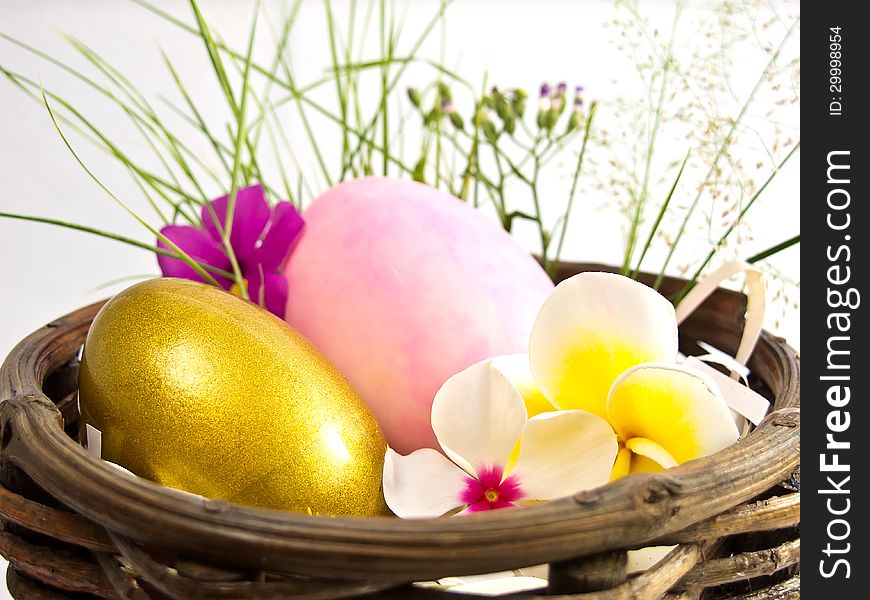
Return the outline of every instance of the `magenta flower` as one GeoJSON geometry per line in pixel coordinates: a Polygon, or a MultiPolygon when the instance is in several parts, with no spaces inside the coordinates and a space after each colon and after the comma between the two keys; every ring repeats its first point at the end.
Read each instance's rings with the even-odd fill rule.
{"type": "Polygon", "coordinates": [[[461,501],[468,506],[467,512],[476,512],[517,506],[516,501],[523,498],[523,490],[520,482],[516,475],[511,475],[505,478],[502,466],[494,466],[490,468],[482,468],[476,473],[476,477],[466,477],[465,482],[466,486],[460,497],[461,501]]]}
{"type": "MultiPolygon", "coordinates": [[[[289,286],[284,276],[278,272],[305,223],[290,202],[280,202],[272,210],[267,203],[263,186],[257,185],[237,190],[230,242],[251,300],[283,319],[289,286]]],[[[167,225],[160,231],[197,262],[228,272],[233,271],[230,259],[225,251],[220,232],[225,227],[228,203],[228,195],[208,202],[214,212],[204,205],[201,212],[202,228],[188,225],[167,225]]],[[[180,260],[158,254],[158,262],[164,276],[204,281],[194,269],[180,260]]],[[[213,273],[215,280],[226,290],[238,291],[234,280],[213,273]]],[[[168,248],[165,244],[158,240],[157,247],[168,248]]]]}

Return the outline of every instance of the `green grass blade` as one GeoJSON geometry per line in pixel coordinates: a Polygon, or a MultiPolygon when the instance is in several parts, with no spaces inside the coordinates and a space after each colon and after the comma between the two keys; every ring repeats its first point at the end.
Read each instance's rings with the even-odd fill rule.
{"type": "Polygon", "coordinates": [[[198,180],[194,175],[181,150],[184,146],[162,122],[149,102],[136,86],[108,61],[94,50],[79,40],[69,35],[64,35],[65,39],[115,87],[125,96],[130,104],[117,98],[109,91],[104,92],[126,113],[163,166],[169,177],[177,187],[181,188],[181,184],[165,157],[155,144],[155,140],[165,149],[178,167],[196,189],[203,204],[208,199],[198,180]]]}
{"type": "Polygon", "coordinates": [[[167,218],[167,217],[159,207],[140,179],[135,172],[128,168],[131,178],[152,208],[157,214],[161,222],[169,224],[170,223],[175,223],[176,219],[176,215],[174,214],[172,219],[167,218]]]}
{"type": "Polygon", "coordinates": [[[198,4],[196,0],[190,0],[190,5],[195,17],[198,29],[197,33],[202,40],[205,46],[214,71],[227,102],[234,116],[238,117],[239,108],[233,92],[215,40],[207,23],[199,8],[198,4]]]}
{"type": "Polygon", "coordinates": [[[622,275],[628,275],[635,248],[640,227],[649,193],[649,182],[658,133],[661,127],[666,95],[670,73],[673,67],[673,57],[672,53],[673,45],[677,37],[678,25],[682,11],[682,6],[679,2],[675,8],[671,32],[663,60],[661,80],[658,99],[653,118],[653,126],[650,132],[645,157],[644,172],[640,194],[636,201],[635,211],[632,220],[621,271],[622,275]]]}
{"type": "MultiPolygon", "coordinates": [[[[332,67],[331,72],[335,72],[362,71],[370,69],[378,69],[382,67],[387,63],[392,64],[410,65],[414,64],[425,65],[431,68],[438,73],[445,76],[464,87],[471,93],[475,92],[474,86],[456,72],[440,64],[435,61],[424,57],[408,56],[398,56],[396,57],[354,62],[350,62],[332,67]]],[[[300,91],[308,91],[301,88],[300,91]]]]}
{"type": "MultiPolygon", "coordinates": [[[[332,186],[333,180],[331,176],[324,157],[317,142],[317,137],[314,132],[305,109],[306,98],[300,94],[293,94],[293,98],[309,144],[314,153],[316,161],[327,186],[332,186]]],[[[282,68],[291,85],[294,85],[294,78],[291,66],[282,56],[282,68]]],[[[340,119],[336,118],[337,122],[341,123],[340,119]]],[[[324,110],[324,113],[332,114],[324,110]]],[[[320,108],[316,103],[315,107],[320,108]]]]}
{"type": "Polygon", "coordinates": [[[632,278],[636,279],[640,271],[644,259],[648,251],[651,246],[662,220],[667,211],[670,202],[682,176],[685,167],[690,157],[690,152],[687,152],[685,159],[682,163],[672,186],[664,202],[661,207],[654,223],[650,231],[635,268],[631,275],[632,278]]]}
{"type": "Polygon", "coordinates": [[[208,282],[216,286],[220,287],[216,280],[194,260],[171,240],[144,220],[123,201],[104,185],[79,157],[61,129],[49,102],[44,90],[42,90],[43,101],[55,128],[68,149],[78,163],[98,186],[106,192],[120,206],[161,241],[178,254],[178,258],[193,269],[208,282]]]}
{"type": "Polygon", "coordinates": [[[688,293],[695,284],[706,267],[738,224],[742,222],[743,217],[754,204],[766,188],[800,147],[799,140],[792,148],[786,156],[773,171],[768,178],[741,210],[734,221],[721,236],[684,287],[677,295],[674,300],[675,306],[688,293]]]}
{"type": "MultiPolygon", "coordinates": [[[[181,207],[181,203],[173,201],[166,192],[177,194],[184,202],[190,198],[184,191],[168,181],[138,166],[115,144],[98,128],[80,112],[61,96],[43,89],[38,83],[28,78],[0,67],[0,71],[20,88],[37,100],[45,94],[70,113],[90,134],[85,134],[86,139],[100,147],[132,170],[147,183],[162,198],[189,221],[193,224],[193,220],[181,207]],[[38,97],[32,90],[41,90],[38,97]]],[[[55,114],[62,122],[69,123],[69,119],[55,114]]],[[[74,127],[77,132],[83,132],[79,127],[74,127]]]]}
{"type": "Polygon", "coordinates": [[[785,241],[775,245],[747,259],[748,264],[754,264],[770,257],[796,244],[800,243],[800,234],[785,241]]]}
{"type": "Polygon", "coordinates": [[[227,175],[231,175],[231,168],[225,157],[220,143],[211,132],[194,102],[188,92],[170,59],[166,53],[161,48],[161,52],[165,63],[185,102],[193,115],[193,120],[197,127],[206,137],[215,151],[215,153],[225,170],[227,175]]]}
{"type": "MultiPolygon", "coordinates": [[[[5,34],[0,33],[1,38],[54,65],[75,77],[117,105],[131,120],[139,131],[144,126],[154,133],[155,129],[149,121],[152,120],[157,121],[156,116],[147,114],[147,108],[138,99],[131,97],[136,106],[131,106],[120,99],[110,90],[78,70],[63,62],[23,42],[5,34]]],[[[116,70],[100,61],[97,54],[73,38],[67,37],[75,49],[81,53],[117,85],[123,88],[123,84],[118,80],[116,70]]],[[[9,78],[17,77],[31,86],[34,90],[40,88],[37,83],[27,78],[3,69],[4,73],[9,78]]],[[[168,169],[166,161],[150,140],[146,140],[152,148],[160,161],[168,169]]],[[[15,83],[37,102],[42,103],[39,95],[23,88],[19,82],[15,83]]],[[[68,119],[60,117],[65,124],[71,124],[68,119]]],[[[81,130],[76,126],[76,132],[82,134],[81,130]]],[[[105,145],[105,142],[97,142],[98,145],[105,145]]],[[[93,138],[86,136],[93,142],[93,138]]],[[[54,94],[48,94],[56,98],[54,94]]],[[[110,148],[110,154],[114,152],[110,148]]]]}
{"type": "MultiPolygon", "coordinates": [[[[182,259],[182,255],[174,251],[152,245],[132,238],[84,225],[51,218],[13,213],[0,212],[0,218],[4,218],[51,225],[82,232],[119,242],[157,254],[177,259],[182,259]]],[[[204,263],[198,263],[203,269],[220,276],[231,278],[233,274],[204,263]]]]}
{"type": "Polygon", "coordinates": [[[66,40],[95,67],[120,91],[124,94],[132,105],[125,103],[109,92],[111,97],[131,119],[166,170],[170,177],[177,186],[182,186],[161,151],[155,145],[154,140],[162,146],[196,190],[203,204],[208,200],[207,196],[186,159],[185,154],[196,161],[196,155],[167,128],[157,114],[155,110],[138,88],[116,68],[98,53],[76,38],[65,35],[66,40]]]}
{"type": "Polygon", "coordinates": [[[139,274],[137,275],[129,275],[113,279],[99,284],[90,289],[89,292],[97,292],[105,290],[119,284],[137,281],[142,281],[154,278],[155,274],[139,274]]]}
{"type": "MultiPolygon", "coordinates": [[[[258,148],[263,128],[270,129],[270,123],[265,114],[269,109],[273,84],[283,55],[287,46],[291,29],[295,21],[301,6],[301,0],[296,0],[290,14],[283,19],[282,35],[276,47],[270,70],[271,77],[267,78],[260,98],[254,97],[260,112],[260,115],[252,126],[254,131],[253,140],[253,148],[258,148]]],[[[292,198],[289,188],[284,165],[279,159],[279,173],[286,189],[288,198],[292,198]]],[[[264,6],[264,11],[267,21],[271,24],[268,11],[264,6]]],[[[273,139],[273,150],[277,149],[273,139]]],[[[276,151],[275,158],[279,157],[276,151]]],[[[253,160],[250,166],[254,165],[253,160]]]]}
{"type": "MultiPolygon", "coordinates": [[[[729,146],[738,127],[753,101],[758,91],[767,79],[770,70],[776,62],[781,52],[790,38],[797,29],[800,22],[798,17],[783,37],[778,47],[772,55],[755,84],[746,101],[742,106],[736,118],[732,121],[729,129],[718,148],[715,156],[706,175],[702,181],[710,181],[717,168],[719,162],[729,146]]],[[[687,228],[691,218],[700,202],[705,187],[701,185],[692,203],[686,213],[668,254],[654,283],[654,287],[658,289],[665,275],[666,270],[683,235],[687,228]]]]}
{"type": "MultiPolygon", "coordinates": [[[[333,184],[326,165],[316,141],[316,137],[302,106],[304,104],[310,106],[334,122],[341,124],[341,119],[309,99],[296,88],[291,71],[283,59],[282,65],[288,80],[279,80],[265,68],[253,62],[251,68],[263,76],[271,78],[279,85],[290,91],[291,95],[298,105],[303,124],[328,185],[333,184]]],[[[196,12],[198,26],[194,27],[158,8],[146,0],[130,0],[191,34],[202,36],[203,25],[208,32],[208,27],[200,12],[196,12]]],[[[245,60],[245,56],[231,49],[221,42],[216,40],[209,34],[206,44],[219,78],[227,81],[225,89],[229,89],[229,85],[218,51],[222,51],[237,60],[245,60]]]]}
{"type": "MultiPolygon", "coordinates": [[[[368,124],[366,128],[352,128],[339,117],[307,97],[295,83],[292,76],[286,81],[277,79],[275,83],[290,91],[290,97],[300,105],[304,104],[339,126],[347,126],[349,132],[358,139],[358,145],[352,153],[353,158],[365,144],[382,153],[384,148],[372,140],[372,130],[378,122],[377,115],[368,124]]],[[[198,29],[163,11],[146,0],[130,0],[185,31],[195,35],[199,35],[198,29]]],[[[303,125],[321,169],[326,167],[316,141],[316,137],[303,111],[301,111],[303,125]]],[[[433,20],[429,22],[421,35],[415,43],[410,54],[415,54],[423,44],[440,17],[440,11],[433,20]]],[[[244,59],[244,55],[238,53],[219,41],[215,41],[215,46],[220,50],[237,59],[244,59]]],[[[413,170],[396,157],[390,156],[388,160],[404,173],[411,174],[413,170]]],[[[390,89],[394,88],[408,64],[402,64],[391,81],[390,89]]],[[[266,77],[270,77],[269,70],[252,62],[251,69],[266,77]]],[[[333,185],[327,169],[324,174],[328,185],[333,185]]],[[[450,5],[453,0],[442,0],[440,6],[445,7],[450,5]]],[[[331,78],[326,78],[313,85],[319,85],[331,81],[331,78]]],[[[285,75],[292,74],[284,64],[285,75]]]]}
{"type": "MultiPolygon", "coordinates": [[[[281,178],[284,190],[284,197],[299,209],[300,203],[300,199],[295,196],[288,178],[286,169],[282,168],[278,171],[281,178]]],[[[272,152],[277,161],[281,162],[282,159],[276,136],[271,125],[271,122],[267,121],[265,128],[272,152]]]]}
{"type": "Polygon", "coordinates": [[[278,137],[294,165],[299,175],[298,184],[299,188],[296,195],[297,201],[297,208],[301,209],[303,205],[302,202],[302,196],[303,188],[310,198],[314,199],[315,193],[304,173],[305,172],[282,123],[280,119],[274,111],[272,111],[272,120],[278,137]]]}
{"type": "MultiPolygon", "coordinates": [[[[442,18],[445,10],[451,4],[453,0],[441,0],[438,11],[435,14],[427,23],[422,32],[415,41],[409,53],[409,56],[415,56],[428,38],[432,31],[442,18]]],[[[354,151],[351,155],[351,160],[362,151],[363,145],[369,141],[369,137],[373,134],[380,120],[381,112],[379,108],[367,125],[360,132],[355,134],[358,138],[358,143],[354,151]]],[[[386,87],[387,94],[391,93],[401,79],[410,63],[404,63],[400,65],[392,79],[386,87]]],[[[413,173],[412,169],[406,172],[413,173]]],[[[384,153],[385,150],[378,150],[384,153]]]]}
{"type": "MultiPolygon", "coordinates": [[[[347,40],[344,47],[344,58],[346,63],[352,62],[356,23],[357,0],[350,0],[349,7],[347,40]]],[[[358,82],[358,74],[351,71],[344,72],[344,86],[347,98],[346,104],[349,104],[351,95],[355,95],[355,100],[352,108],[354,116],[358,116],[359,105],[358,82]]],[[[342,167],[346,164],[350,153],[350,142],[345,132],[343,132],[343,138],[348,140],[345,147],[343,144],[342,167]]],[[[349,122],[349,116],[346,115],[352,109],[345,107],[346,116],[344,118],[345,122],[349,122]]],[[[354,177],[358,176],[358,170],[352,167],[352,172],[354,177]]]]}
{"type": "MultiPolygon", "coordinates": [[[[336,29],[336,25],[332,9],[332,5],[330,0],[325,0],[324,5],[326,16],[329,41],[330,56],[333,70],[335,74],[334,80],[339,108],[340,117],[343,122],[347,122],[348,118],[348,104],[347,91],[344,86],[344,82],[337,70],[339,62],[336,29]]],[[[350,142],[348,133],[346,129],[342,128],[342,165],[350,151],[350,142]]]]}
{"type": "MultiPolygon", "coordinates": [[[[244,279],[239,264],[232,247],[231,238],[237,192],[239,188],[239,177],[241,169],[243,150],[247,141],[246,110],[249,93],[249,79],[259,8],[259,0],[255,6],[248,41],[246,60],[242,79],[239,105],[236,114],[237,123],[231,187],[229,194],[223,238],[224,245],[232,265],[235,280],[243,297],[249,299],[244,279]]],[[[191,0],[192,5],[196,6],[196,0],[191,0]]]]}
{"type": "Polygon", "coordinates": [[[386,39],[387,34],[386,29],[386,0],[380,0],[380,48],[382,56],[386,55],[388,59],[383,62],[381,69],[381,96],[379,108],[382,132],[382,144],[384,148],[383,165],[382,175],[388,175],[389,162],[387,158],[389,143],[388,108],[388,103],[389,91],[388,87],[389,71],[391,65],[390,54],[392,47],[392,38],[388,43],[386,39]]]}
{"type": "Polygon", "coordinates": [[[569,219],[573,209],[578,183],[594,118],[597,108],[597,102],[593,102],[590,107],[589,113],[586,119],[583,139],[577,163],[573,177],[571,190],[569,196],[567,205],[562,224],[560,235],[550,273],[551,277],[554,275],[561,259],[562,250],[568,226],[569,219]]]}

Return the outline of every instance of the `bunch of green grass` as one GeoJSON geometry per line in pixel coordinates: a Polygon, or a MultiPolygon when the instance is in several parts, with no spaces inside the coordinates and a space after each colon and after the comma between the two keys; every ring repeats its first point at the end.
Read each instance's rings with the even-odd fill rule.
{"type": "MultiPolygon", "coordinates": [[[[393,0],[350,1],[342,27],[330,1],[323,1],[330,69],[312,82],[300,83],[287,52],[302,0],[294,0],[276,21],[258,2],[252,12],[246,47],[240,52],[226,44],[205,17],[196,0],[190,0],[190,21],[167,13],[145,0],[131,0],[170,25],[200,39],[226,106],[228,121],[220,126],[207,122],[169,55],[162,56],[182,103],[162,97],[159,109],[107,59],[76,38],[67,38],[73,49],[85,59],[94,72],[93,76],[4,33],[1,38],[59,67],[109,100],[130,119],[155,158],[156,170],[132,158],[114,139],[59,93],[0,64],[0,72],[25,93],[44,104],[63,141],[88,174],[154,236],[166,243],[169,250],[93,227],[43,217],[4,213],[0,216],[67,227],[184,260],[211,282],[215,273],[235,280],[243,294],[246,288],[230,240],[236,191],[256,181],[263,184],[270,198],[285,197],[301,208],[327,187],[345,179],[375,174],[414,178],[446,190],[476,206],[491,204],[502,226],[509,232],[517,219],[533,223],[538,232],[540,260],[551,275],[559,264],[572,212],[578,210],[575,200],[583,187],[585,157],[591,149],[597,104],[581,111],[539,111],[533,120],[524,107],[524,90],[487,91],[485,81],[481,91],[441,63],[420,57],[421,47],[440,25],[443,49],[449,0],[443,0],[405,52],[401,52],[402,19],[393,0]],[[219,232],[233,272],[219,272],[192,259],[158,232],[161,225],[178,222],[199,225],[202,206],[209,207],[207,188],[229,194],[228,220],[219,232]],[[73,131],[114,158],[132,177],[160,224],[156,227],[110,191],[80,159],[64,131],[73,131]],[[538,189],[543,178],[557,175],[548,168],[558,156],[573,156],[570,190],[561,215],[551,224],[545,221],[538,189]],[[336,126],[341,140],[339,156],[324,155],[311,116],[336,126]],[[402,80],[411,64],[431,69],[433,82],[419,91],[411,90],[410,104],[402,80]],[[272,59],[264,64],[253,59],[255,35],[266,21],[273,43],[272,59]],[[407,131],[415,114],[419,116],[421,147],[416,161],[409,165],[405,160],[407,131]],[[278,109],[292,109],[306,138],[291,142],[278,109]],[[526,188],[532,200],[532,210],[516,209],[509,196],[512,185],[526,188]],[[363,56],[365,42],[373,28],[377,30],[379,55],[373,59],[363,56]],[[463,116],[451,97],[456,89],[470,98],[470,115],[463,116]],[[191,127],[184,133],[166,125],[165,110],[191,127]],[[194,137],[199,135],[214,155],[205,158],[193,150],[194,137]],[[264,151],[280,165],[277,174],[267,173],[261,166],[264,151]],[[362,83],[363,75],[377,77],[376,101],[371,109],[371,90],[362,83]],[[334,101],[329,107],[313,97],[334,89],[334,101]],[[313,157],[317,168],[312,172],[302,167],[300,155],[313,157]]],[[[640,187],[636,191],[622,272],[636,277],[679,185],[685,160],[642,245],[639,241],[641,228],[647,215],[653,158],[672,70],[671,43],[664,54],[640,187]]],[[[764,189],[764,183],[699,267],[680,297],[690,288],[764,189]]],[[[752,92],[708,169],[714,174],[756,92],[752,92]]],[[[698,190],[661,270],[660,280],[702,196],[698,190]]],[[[798,236],[758,254],[754,259],[762,260],[799,241],[798,236]]],[[[768,70],[760,76],[756,89],[763,84],[768,70]]],[[[795,153],[797,143],[780,165],[795,153]]]]}
{"type": "MultiPolygon", "coordinates": [[[[214,31],[195,0],[189,2],[194,22],[188,23],[143,0],[132,0],[171,25],[200,38],[230,114],[224,131],[207,122],[167,53],[162,56],[183,101],[181,106],[163,97],[161,102],[207,140],[222,171],[217,171],[185,141],[185,135],[167,126],[161,114],[130,79],[82,41],[66,36],[70,44],[96,71],[95,77],[2,32],[2,38],[62,69],[114,103],[129,118],[153,154],[160,169],[156,171],[133,159],[106,131],[56,91],[43,89],[40,82],[0,65],[0,72],[21,90],[44,105],[64,143],[91,178],[155,237],[170,246],[171,251],[93,227],[39,216],[4,213],[0,216],[71,228],[184,260],[211,283],[210,266],[199,264],[159,233],[158,229],[109,190],[81,160],[63,130],[72,130],[119,162],[130,173],[161,225],[180,221],[200,226],[200,208],[209,207],[208,178],[221,193],[229,192],[228,221],[219,232],[234,272],[229,274],[244,292],[239,266],[229,242],[233,224],[232,215],[237,190],[256,181],[262,183],[271,197],[283,196],[300,207],[322,189],[300,165],[298,154],[275,110],[285,105],[294,105],[308,138],[308,146],[317,160],[322,180],[326,187],[345,178],[374,173],[374,156],[381,155],[384,174],[411,172],[390,149],[389,129],[390,97],[407,66],[418,61],[414,56],[441,18],[449,1],[445,0],[413,45],[409,56],[394,56],[399,36],[395,21],[395,7],[384,0],[369,3],[361,32],[356,32],[358,1],[350,2],[347,40],[340,44],[331,2],[324,2],[333,67],[325,76],[300,87],[285,52],[302,0],[296,0],[277,24],[270,21],[275,50],[269,65],[257,64],[252,58],[259,17],[265,12],[258,3],[253,9],[246,50],[240,53],[224,43],[214,31]],[[343,137],[342,156],[332,167],[321,151],[309,117],[312,110],[339,127],[343,137]],[[360,72],[378,69],[382,79],[381,101],[373,115],[363,115],[359,82],[360,72]],[[384,59],[367,62],[355,55],[356,46],[367,34],[374,12],[378,12],[384,59]],[[278,174],[280,186],[261,170],[258,157],[263,150],[264,132],[271,145],[265,150],[290,159],[276,162],[295,166],[295,174],[283,167],[278,174]],[[335,86],[340,106],[337,114],[309,98],[313,91],[328,85],[335,86]],[[254,91],[254,74],[266,83],[261,93],[254,91]],[[275,89],[283,94],[274,100],[275,89]]],[[[447,70],[434,65],[441,76],[451,76],[447,70]]]]}
{"type": "MultiPolygon", "coordinates": [[[[709,7],[717,19],[714,32],[693,29],[691,40],[709,38],[709,52],[698,51],[686,61],[685,53],[691,51],[678,41],[686,31],[686,2],[679,0],[673,4],[673,18],[668,37],[659,39],[661,30],[649,22],[637,0],[616,0],[617,9],[624,17],[613,22],[621,36],[620,46],[632,59],[645,92],[644,99],[633,106],[630,101],[619,107],[627,120],[637,124],[640,133],[634,146],[616,148],[622,174],[609,175],[605,184],[612,193],[622,189],[628,200],[624,207],[629,221],[621,273],[637,277],[652,246],[657,242],[667,250],[663,261],[655,267],[658,272],[654,285],[658,289],[692,223],[704,207],[710,251],[680,269],[687,274],[688,284],[671,300],[680,301],[717,256],[721,256],[746,222],[746,216],[775,177],[799,150],[800,140],[788,135],[765,136],[746,122],[753,113],[765,112],[774,121],[777,108],[798,102],[797,89],[782,98],[762,104],[760,96],[778,89],[783,81],[798,77],[799,58],[785,54],[799,29],[800,18],[786,19],[771,9],[771,20],[759,20],[758,6],[738,0],[723,0],[709,7]],[[739,101],[725,73],[714,74],[710,63],[727,62],[733,39],[755,40],[767,58],[750,92],[739,101]],[[694,123],[695,134],[690,136],[687,157],[682,163],[662,154],[660,140],[664,128],[694,123]],[[743,173],[730,154],[737,145],[746,145],[749,138],[762,145],[769,164],[766,174],[761,161],[757,166],[762,173],[760,178],[743,173]],[[656,205],[653,195],[654,165],[668,159],[675,175],[668,195],[656,205]],[[704,141],[699,124],[665,114],[696,109],[714,134],[704,141]],[[694,184],[694,189],[681,182],[689,156],[703,175],[694,184]],[[721,110],[720,96],[736,101],[736,110],[721,110]],[[717,195],[732,200],[726,210],[716,209],[717,195]],[[740,19],[751,24],[751,32],[738,33],[740,19]],[[755,28],[769,33],[770,42],[762,42],[755,28]],[[666,215],[678,225],[666,230],[663,222],[666,215]],[[713,226],[713,214],[721,214],[724,224],[713,226]],[[671,201],[675,194],[683,200],[675,210],[671,201]],[[776,30],[784,32],[777,38],[773,35],[776,30]]],[[[801,241],[797,234],[745,259],[751,263],[764,261],[801,241]]]]}

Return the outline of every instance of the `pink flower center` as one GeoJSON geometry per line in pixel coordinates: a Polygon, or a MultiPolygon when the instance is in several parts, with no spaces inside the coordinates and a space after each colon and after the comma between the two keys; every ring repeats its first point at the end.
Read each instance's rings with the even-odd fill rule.
{"type": "Polygon", "coordinates": [[[466,477],[466,486],[461,495],[461,502],[468,505],[469,512],[476,512],[516,506],[515,502],[524,496],[519,480],[514,474],[503,479],[503,468],[497,465],[492,467],[479,469],[476,477],[466,477]]]}

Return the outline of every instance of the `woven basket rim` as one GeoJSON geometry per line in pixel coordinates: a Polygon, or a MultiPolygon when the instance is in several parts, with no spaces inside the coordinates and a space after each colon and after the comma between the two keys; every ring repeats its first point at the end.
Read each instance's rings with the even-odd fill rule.
{"type": "MultiPolygon", "coordinates": [[[[60,412],[41,390],[45,378],[74,356],[102,302],[98,302],[62,317],[28,336],[12,351],[0,371],[0,417],[3,457],[25,471],[36,483],[72,509],[107,528],[114,535],[221,562],[230,548],[241,549],[233,557],[235,565],[274,569],[319,577],[333,576],[338,569],[347,576],[373,579],[395,576],[397,562],[409,580],[513,568],[621,548],[639,547],[752,498],[789,476],[799,462],[799,364],[794,351],[784,341],[764,332],[752,360],[773,370],[769,384],[776,394],[773,411],[756,429],[735,444],[715,454],[660,473],[634,475],[573,496],[517,511],[494,511],[467,519],[426,519],[404,520],[388,517],[326,517],[255,508],[184,495],[143,479],[126,477],[79,446],[63,431],[60,412]]],[[[589,265],[565,265],[571,271],[588,270],[589,265]]]]}

